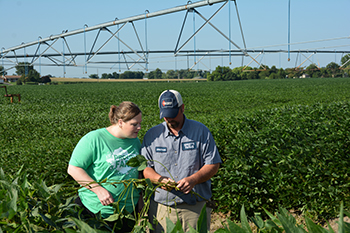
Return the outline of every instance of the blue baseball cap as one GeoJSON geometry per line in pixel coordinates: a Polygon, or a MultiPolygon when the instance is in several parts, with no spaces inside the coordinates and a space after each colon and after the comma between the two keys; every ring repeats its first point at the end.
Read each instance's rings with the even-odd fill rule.
{"type": "Polygon", "coordinates": [[[167,90],[163,92],[162,92],[159,98],[158,103],[160,111],[160,119],[165,118],[163,117],[171,118],[175,118],[177,115],[181,106],[183,105],[183,101],[181,96],[180,93],[174,90],[167,90]]]}

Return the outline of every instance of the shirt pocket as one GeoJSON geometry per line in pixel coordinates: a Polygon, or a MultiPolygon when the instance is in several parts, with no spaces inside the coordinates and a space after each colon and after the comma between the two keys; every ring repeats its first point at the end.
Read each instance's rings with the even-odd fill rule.
{"type": "Polygon", "coordinates": [[[169,148],[163,147],[156,147],[155,149],[155,153],[153,157],[154,160],[153,163],[156,171],[161,174],[168,171],[166,170],[169,169],[170,169],[170,165],[173,163],[173,159],[170,153],[172,152],[167,149],[169,148]]]}
{"type": "Polygon", "coordinates": [[[200,168],[202,164],[203,159],[201,158],[200,157],[198,149],[196,144],[190,144],[183,143],[182,146],[182,150],[180,156],[181,165],[183,169],[188,171],[189,175],[190,175],[198,171],[200,168]]]}

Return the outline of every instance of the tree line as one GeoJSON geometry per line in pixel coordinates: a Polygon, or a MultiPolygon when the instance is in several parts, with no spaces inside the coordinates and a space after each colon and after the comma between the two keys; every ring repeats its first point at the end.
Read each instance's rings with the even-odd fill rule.
{"type": "MultiPolygon", "coordinates": [[[[296,78],[304,78],[308,77],[312,78],[335,77],[349,77],[350,61],[350,54],[348,54],[341,59],[342,66],[334,62],[329,63],[326,67],[319,68],[314,63],[306,67],[289,68],[283,69],[284,68],[277,69],[276,66],[269,67],[266,65],[262,65],[258,68],[246,67],[236,67],[232,69],[226,66],[218,66],[213,72],[199,70],[199,71],[183,69],[181,70],[169,70],[164,73],[158,68],[155,70],[148,73],[144,73],[140,71],[135,72],[133,71],[126,71],[121,74],[115,73],[111,74],[103,73],[100,79],[184,79],[201,78],[206,79],[209,81],[224,81],[237,80],[260,79],[273,79],[296,78]]],[[[97,79],[100,77],[96,74],[93,74],[88,77],[97,79]]]]}
{"type": "Polygon", "coordinates": [[[141,71],[126,71],[123,73],[119,74],[115,72],[111,73],[103,73],[100,78],[97,74],[91,74],[88,78],[97,79],[150,79],[190,79],[198,77],[205,78],[207,78],[207,74],[209,74],[209,71],[197,71],[185,69],[174,71],[176,70],[168,70],[168,71],[164,73],[158,68],[153,71],[148,72],[150,73],[145,73],[141,71]]]}
{"type": "MultiPolygon", "coordinates": [[[[350,61],[350,53],[341,58],[341,66],[334,62],[329,63],[326,67],[319,68],[314,63],[306,67],[289,68],[283,69],[284,68],[277,69],[276,66],[269,67],[266,65],[262,65],[258,68],[246,67],[236,67],[232,69],[226,66],[218,66],[214,71],[192,70],[185,69],[175,70],[170,70],[163,72],[158,68],[147,73],[140,71],[126,71],[120,74],[116,72],[110,73],[103,73],[100,78],[98,74],[93,74],[89,75],[89,78],[94,79],[186,79],[201,78],[210,81],[223,81],[238,80],[261,79],[275,79],[309,77],[313,78],[332,77],[349,77],[350,61]]],[[[16,74],[22,77],[16,82],[18,84],[34,82],[32,83],[44,83],[51,82],[51,75],[41,76],[39,72],[35,70],[33,66],[28,63],[22,62],[15,66],[16,70],[16,74]]],[[[0,66],[0,75],[6,75],[4,67],[0,66]]]]}
{"type": "Polygon", "coordinates": [[[333,62],[331,62],[325,67],[320,68],[313,64],[312,64],[305,68],[296,68],[278,69],[273,65],[270,69],[267,65],[262,65],[258,68],[246,67],[238,67],[231,69],[228,67],[224,67],[218,66],[212,73],[208,75],[207,80],[210,81],[223,81],[238,80],[261,79],[273,79],[296,78],[313,78],[336,77],[349,77],[349,67],[341,69],[339,65],[333,62]]]}

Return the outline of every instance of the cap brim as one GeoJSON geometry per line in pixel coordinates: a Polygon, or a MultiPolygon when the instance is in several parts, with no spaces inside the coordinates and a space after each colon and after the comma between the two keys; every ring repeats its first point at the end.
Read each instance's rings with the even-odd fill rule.
{"type": "Polygon", "coordinates": [[[180,108],[173,108],[169,109],[161,109],[160,112],[160,119],[165,118],[163,117],[170,118],[175,118],[178,114],[180,108]]]}

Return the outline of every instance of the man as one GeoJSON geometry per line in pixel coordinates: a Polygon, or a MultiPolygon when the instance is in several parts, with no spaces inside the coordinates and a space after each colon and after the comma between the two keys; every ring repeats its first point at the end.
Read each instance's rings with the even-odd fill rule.
{"type": "MultiPolygon", "coordinates": [[[[141,153],[148,161],[148,166],[143,172],[145,178],[149,178],[154,183],[165,183],[162,187],[157,189],[150,206],[149,216],[152,224],[154,216],[158,222],[154,232],[163,232],[166,228],[166,217],[175,223],[179,218],[186,233],[189,229],[189,225],[196,229],[196,225],[201,211],[205,204],[212,196],[210,178],[216,174],[219,168],[221,161],[215,142],[208,128],[202,123],[192,120],[187,119],[184,114],[184,105],[180,93],[174,90],[167,90],[162,92],[158,100],[158,104],[160,109],[160,119],[163,118],[164,122],[152,128],[145,134],[142,145],[141,153]],[[169,184],[175,184],[176,188],[170,189],[169,184]]],[[[208,212],[208,226],[209,228],[210,220],[210,212],[208,212]]]]}

